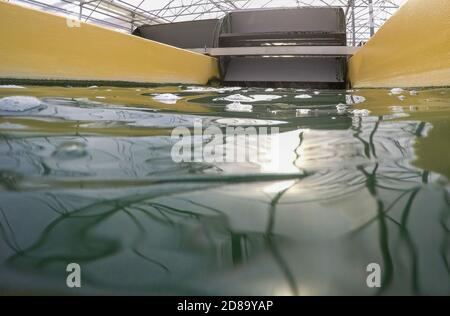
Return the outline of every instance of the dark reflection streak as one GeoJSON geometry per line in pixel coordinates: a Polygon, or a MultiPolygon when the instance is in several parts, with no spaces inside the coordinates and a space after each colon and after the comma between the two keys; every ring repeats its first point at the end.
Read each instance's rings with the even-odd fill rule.
{"type": "Polygon", "coordinates": [[[10,248],[16,252],[21,250],[21,248],[17,241],[14,230],[13,229],[9,222],[7,217],[3,209],[0,206],[0,211],[4,220],[5,225],[4,226],[3,221],[0,221],[0,228],[4,237],[3,239],[10,248]],[[8,235],[12,236],[9,239],[8,235]],[[9,234],[8,234],[6,230],[8,230],[9,234]]]}
{"type": "Polygon", "coordinates": [[[385,217],[392,222],[397,225],[401,228],[401,223],[396,220],[390,216],[386,214],[385,217]]]}
{"type": "Polygon", "coordinates": [[[125,154],[125,145],[123,149],[124,151],[124,155],[122,156],[126,157],[126,161],[131,165],[129,169],[134,177],[138,177],[137,169],[136,166],[135,161],[137,161],[138,160],[133,157],[135,157],[134,155],[135,151],[133,149],[135,145],[135,142],[127,140],[124,140],[124,143],[126,143],[129,145],[127,154],[125,154]]]}
{"type": "Polygon", "coordinates": [[[391,210],[392,207],[403,197],[412,191],[416,190],[414,189],[409,189],[411,190],[406,190],[395,199],[385,210],[386,213],[391,210]]]}
{"type": "MultiPolygon", "coordinates": [[[[107,200],[103,200],[88,205],[75,210],[69,214],[62,214],[48,225],[45,228],[39,237],[37,241],[26,249],[18,252],[7,260],[7,262],[12,262],[22,257],[29,257],[29,253],[42,247],[48,242],[52,232],[56,227],[70,218],[73,217],[72,214],[80,213],[87,210],[107,205],[111,205],[111,208],[103,213],[90,216],[90,218],[99,217],[92,222],[89,222],[87,226],[82,228],[78,233],[79,239],[86,242],[86,237],[90,229],[96,227],[99,223],[108,218],[125,207],[141,201],[146,200],[150,197],[144,194],[145,195],[137,195],[134,197],[128,197],[132,200],[122,202],[123,199],[107,200]]],[[[78,257],[77,260],[82,261],[88,261],[98,259],[113,253],[117,250],[117,245],[110,244],[109,247],[101,251],[97,251],[89,256],[78,257]]],[[[56,260],[66,259],[59,256],[54,256],[49,258],[43,259],[37,265],[41,266],[49,262],[56,260]]]]}
{"type": "Polygon", "coordinates": [[[443,240],[440,247],[441,256],[448,274],[450,275],[450,264],[449,259],[450,239],[450,227],[447,226],[450,218],[450,195],[448,191],[445,191],[444,196],[445,194],[445,200],[448,207],[443,209],[443,213],[441,219],[441,223],[440,221],[441,226],[444,231],[443,238],[443,240]]]}
{"type": "Polygon", "coordinates": [[[164,209],[158,206],[152,205],[151,207],[154,209],[169,222],[171,226],[175,226],[175,223],[172,221],[170,219],[165,212],[164,209]]]}
{"type": "Polygon", "coordinates": [[[426,125],[426,122],[420,122],[414,134],[415,134],[416,137],[420,138],[422,137],[422,133],[426,125]]]}
{"type": "MultiPolygon", "coordinates": [[[[367,173],[362,166],[357,168],[363,172],[367,179],[367,186],[371,194],[377,201],[378,216],[358,229],[355,233],[362,230],[376,220],[379,224],[380,240],[380,244],[385,270],[383,277],[382,286],[377,294],[382,294],[387,288],[392,281],[393,275],[393,262],[389,247],[389,241],[388,228],[385,219],[389,220],[396,224],[400,229],[400,235],[405,241],[411,255],[412,267],[411,271],[412,287],[414,294],[420,294],[420,281],[418,277],[419,267],[418,255],[415,244],[412,239],[407,228],[407,222],[413,202],[416,196],[421,189],[421,186],[413,188],[408,190],[393,188],[377,184],[377,180],[375,176],[378,163],[372,174],[367,173]],[[404,191],[390,205],[388,208],[384,208],[383,202],[377,196],[376,188],[380,188],[392,191],[404,191]],[[399,200],[407,194],[410,194],[403,211],[400,223],[391,218],[387,213],[399,200]]],[[[381,175],[380,179],[397,180],[403,181],[415,178],[421,178],[424,184],[428,183],[429,171],[417,172],[401,165],[396,161],[395,163],[400,170],[404,170],[415,175],[403,178],[394,178],[381,175]]],[[[392,140],[401,153],[404,154],[405,150],[397,140],[392,140]]],[[[415,134],[420,137],[425,124],[420,124],[415,134]]],[[[375,147],[371,140],[371,147],[375,157],[375,147]]],[[[373,137],[376,131],[372,131],[371,136],[373,137]]],[[[377,122],[376,129],[379,122],[377,122]]]]}
{"type": "Polygon", "coordinates": [[[392,141],[393,143],[397,148],[401,154],[402,156],[406,156],[407,154],[407,152],[405,148],[403,148],[403,147],[398,140],[394,140],[394,138],[392,141]]]}
{"type": "Polygon", "coordinates": [[[45,198],[36,197],[36,198],[48,206],[54,211],[59,214],[64,214],[69,213],[68,209],[65,206],[58,198],[55,194],[48,192],[47,192],[43,194],[45,197],[50,197],[56,204],[59,208],[63,210],[64,211],[60,211],[56,208],[52,208],[49,204],[51,204],[44,199],[45,198]]]}
{"type": "MultiPolygon", "coordinates": [[[[349,235],[355,235],[363,230],[378,220],[378,218],[376,217],[366,222],[366,223],[355,230],[350,232],[349,235]]],[[[410,190],[407,190],[404,192],[399,196],[386,208],[385,209],[385,213],[386,213],[391,210],[391,208],[395,206],[395,205],[400,199],[413,190],[414,189],[410,190]]]]}
{"type": "Polygon", "coordinates": [[[56,213],[61,215],[66,213],[66,211],[62,212],[57,209],[57,208],[53,206],[47,201],[43,198],[39,197],[35,197],[36,199],[46,205],[48,208],[56,213]]]}
{"type": "Polygon", "coordinates": [[[162,204],[153,202],[149,202],[147,205],[154,207],[159,207],[166,210],[168,212],[173,212],[177,214],[179,214],[178,213],[192,216],[194,218],[198,219],[200,216],[200,214],[191,211],[183,210],[175,208],[162,204]]]}
{"type": "Polygon", "coordinates": [[[165,221],[151,213],[150,211],[135,205],[134,205],[130,207],[132,208],[141,212],[142,212],[151,218],[151,219],[163,224],[168,224],[173,227],[175,226],[175,223],[159,208],[152,207],[155,209],[165,218],[165,221]]]}
{"type": "Polygon", "coordinates": [[[301,158],[299,153],[298,151],[300,148],[303,142],[303,132],[300,132],[298,138],[299,136],[299,142],[298,146],[294,149],[295,158],[292,163],[295,167],[296,165],[296,161],[300,159],[301,158]]]}
{"type": "MultiPolygon", "coordinates": [[[[394,161],[395,165],[399,170],[403,170],[409,173],[418,174],[416,175],[420,176],[421,172],[416,170],[414,170],[401,164],[401,160],[398,160],[394,161]]],[[[401,173],[403,172],[399,171],[395,173],[401,173]]]]}
{"type": "Polygon", "coordinates": [[[412,265],[411,276],[414,295],[420,295],[420,285],[418,276],[419,268],[419,263],[418,259],[419,257],[416,248],[416,246],[411,237],[408,230],[400,223],[396,221],[389,216],[385,216],[390,220],[398,226],[400,230],[400,236],[404,239],[411,254],[412,261],[412,265]]]}
{"type": "Polygon", "coordinates": [[[47,195],[51,196],[59,206],[61,208],[64,210],[63,213],[69,213],[68,209],[67,208],[59,199],[56,195],[52,193],[48,193],[47,195]]]}
{"type": "MultiPolygon", "coordinates": [[[[31,252],[45,246],[50,237],[51,233],[57,226],[65,221],[71,215],[61,215],[61,216],[49,224],[44,230],[37,241],[28,248],[26,250],[18,252],[7,260],[9,262],[13,262],[22,257],[26,257],[33,258],[28,254],[31,252]]],[[[118,210],[116,208],[97,216],[98,218],[81,229],[78,233],[80,244],[91,245],[87,237],[90,229],[97,227],[97,225],[111,216],[118,210]]],[[[89,253],[90,255],[79,256],[75,255],[70,259],[75,259],[81,262],[84,261],[89,261],[103,258],[116,252],[119,246],[110,244],[105,249],[93,251],[89,253]]],[[[53,256],[42,258],[37,261],[36,267],[40,268],[57,261],[67,261],[68,258],[58,255],[53,255],[53,256]]]]}
{"type": "Polygon", "coordinates": [[[214,208],[204,204],[197,202],[191,200],[186,198],[178,198],[178,200],[180,200],[188,202],[194,205],[199,206],[206,209],[213,211],[223,216],[224,212],[219,210],[219,209],[214,208]]]}
{"type": "Polygon", "coordinates": [[[279,251],[276,243],[273,239],[274,236],[273,231],[275,223],[275,219],[276,207],[279,201],[286,192],[291,188],[296,185],[297,181],[291,185],[283,190],[277,193],[270,203],[269,211],[268,216],[269,214],[268,222],[266,230],[266,238],[267,244],[275,260],[279,265],[289,284],[293,296],[299,295],[298,289],[297,282],[289,267],[287,263],[282,256],[281,252],[279,251]]]}
{"type": "Polygon", "coordinates": [[[407,227],[407,223],[411,209],[411,207],[416,196],[420,190],[420,186],[419,188],[416,188],[411,194],[408,200],[401,217],[401,223],[403,227],[407,227]]]}
{"type": "Polygon", "coordinates": [[[388,287],[391,283],[393,278],[393,262],[392,257],[390,253],[389,246],[389,240],[388,229],[385,218],[383,201],[377,196],[377,185],[376,172],[378,168],[378,164],[377,162],[372,172],[373,173],[368,173],[362,166],[358,166],[358,170],[360,170],[366,177],[366,186],[370,194],[376,199],[377,203],[377,216],[379,227],[379,239],[381,254],[383,259],[383,263],[384,273],[382,277],[382,287],[377,291],[377,295],[381,295],[388,287]]]}
{"type": "Polygon", "coordinates": [[[380,123],[383,119],[383,116],[379,116],[377,121],[375,124],[374,128],[370,134],[369,139],[370,146],[373,154],[376,159],[377,157],[376,150],[374,142],[374,136],[376,132],[378,129],[380,123]]]}
{"type": "Polygon", "coordinates": [[[247,236],[245,234],[243,237],[243,248],[246,260],[247,262],[248,260],[250,255],[249,252],[249,246],[250,242],[247,236]]]}
{"type": "Polygon", "coordinates": [[[234,265],[242,264],[243,260],[243,253],[242,248],[243,236],[242,234],[232,233],[231,236],[231,244],[232,260],[234,265]]]}
{"type": "Polygon", "coordinates": [[[422,182],[426,184],[428,183],[429,171],[425,171],[427,170],[423,171],[422,176],[422,182]]]}
{"type": "Polygon", "coordinates": [[[9,248],[16,252],[20,251],[20,249],[15,245],[13,243],[8,237],[8,232],[7,234],[6,229],[0,221],[0,233],[1,231],[2,238],[9,248]]]}
{"type": "Polygon", "coordinates": [[[137,228],[138,230],[138,235],[134,242],[133,249],[132,249],[134,253],[142,258],[147,261],[163,269],[165,272],[170,273],[170,270],[164,265],[156,260],[145,255],[141,253],[137,247],[137,245],[139,241],[144,239],[146,233],[145,229],[142,225],[132,213],[127,210],[127,208],[124,208],[124,213],[128,215],[137,228]]]}
{"type": "Polygon", "coordinates": [[[143,259],[152,263],[158,266],[164,270],[165,272],[170,274],[171,273],[168,267],[165,266],[159,262],[151,258],[150,258],[143,254],[139,251],[137,249],[133,249],[133,252],[137,255],[143,259]]]}
{"type": "Polygon", "coordinates": [[[365,156],[370,159],[371,157],[370,151],[370,147],[369,143],[364,140],[360,135],[362,131],[362,119],[360,116],[358,119],[358,127],[351,126],[353,127],[351,129],[355,131],[356,132],[352,135],[363,143],[365,156]]]}

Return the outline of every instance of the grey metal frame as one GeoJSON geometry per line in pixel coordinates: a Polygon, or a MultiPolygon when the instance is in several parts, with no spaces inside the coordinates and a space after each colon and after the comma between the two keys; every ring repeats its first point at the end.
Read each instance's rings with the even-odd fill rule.
{"type": "MultiPolygon", "coordinates": [[[[153,0],[60,0],[56,2],[51,0],[10,0],[10,2],[17,2],[37,7],[43,10],[56,12],[62,14],[76,16],[80,19],[130,33],[138,26],[145,24],[156,24],[217,18],[223,17],[227,12],[235,10],[276,7],[280,5],[278,0],[166,0],[159,9],[150,7],[153,0]]],[[[405,0],[291,0],[290,7],[305,7],[314,6],[341,7],[345,9],[348,45],[357,46],[365,43],[398,8],[405,0]]]]}

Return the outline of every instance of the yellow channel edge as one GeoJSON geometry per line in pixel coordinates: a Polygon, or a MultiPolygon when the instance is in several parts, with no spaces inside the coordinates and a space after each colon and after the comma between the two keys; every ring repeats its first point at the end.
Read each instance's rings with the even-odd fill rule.
{"type": "Polygon", "coordinates": [[[450,86],[450,0],[408,0],[356,54],[349,60],[348,79],[352,87],[357,88],[406,87],[435,87],[450,86]]]}
{"type": "Polygon", "coordinates": [[[145,39],[56,15],[27,8],[0,0],[0,79],[7,79],[105,81],[151,83],[171,83],[206,84],[210,79],[219,78],[218,61],[214,58],[145,39]]]}

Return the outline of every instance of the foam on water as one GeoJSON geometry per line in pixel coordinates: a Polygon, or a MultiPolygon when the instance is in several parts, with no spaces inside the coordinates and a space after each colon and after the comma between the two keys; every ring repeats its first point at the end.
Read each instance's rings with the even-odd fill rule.
{"type": "Polygon", "coordinates": [[[296,113],[302,115],[307,115],[311,113],[311,109],[296,109],[296,113]]]}
{"type": "Polygon", "coordinates": [[[355,116],[368,116],[370,113],[370,111],[366,109],[356,109],[350,112],[355,116]]]}
{"type": "Polygon", "coordinates": [[[176,103],[181,97],[175,94],[169,93],[164,93],[162,94],[158,94],[154,95],[153,99],[159,102],[167,104],[176,104],[176,103]]]}
{"type": "Polygon", "coordinates": [[[239,94],[234,94],[225,97],[212,99],[214,100],[212,101],[226,101],[237,102],[235,101],[242,102],[251,102],[270,101],[282,98],[282,96],[276,95],[255,94],[253,95],[247,96],[239,94]]]}
{"type": "Polygon", "coordinates": [[[390,90],[391,93],[395,95],[402,94],[405,90],[401,88],[394,88],[390,90]]]}
{"type": "Polygon", "coordinates": [[[249,97],[239,94],[234,94],[225,97],[217,98],[213,99],[213,101],[227,101],[236,102],[234,101],[243,102],[252,102],[253,100],[253,98],[249,97]]]}
{"type": "Polygon", "coordinates": [[[287,123],[285,121],[273,120],[271,120],[251,119],[243,118],[220,118],[215,120],[214,121],[214,122],[228,126],[267,126],[285,124],[287,123]]]}
{"type": "Polygon", "coordinates": [[[17,85],[0,85],[0,88],[11,89],[24,89],[25,87],[17,85]]]}
{"type": "Polygon", "coordinates": [[[312,98],[312,96],[307,94],[303,94],[299,95],[296,95],[295,98],[300,99],[307,99],[312,98]]]}
{"type": "Polygon", "coordinates": [[[342,112],[346,110],[349,107],[346,104],[340,103],[336,105],[336,108],[338,112],[342,112]]]}
{"type": "Polygon", "coordinates": [[[38,107],[41,105],[41,101],[37,97],[23,96],[10,96],[6,97],[0,98],[0,111],[17,112],[21,112],[33,109],[38,107]]]}
{"type": "Polygon", "coordinates": [[[346,95],[346,103],[349,105],[362,103],[366,101],[366,98],[362,96],[356,95],[346,95]]]}
{"type": "Polygon", "coordinates": [[[232,112],[252,112],[252,110],[253,106],[249,104],[243,104],[238,101],[234,101],[233,103],[227,105],[226,104],[225,111],[232,112]]]}
{"type": "Polygon", "coordinates": [[[282,98],[282,96],[276,95],[268,95],[260,94],[256,94],[254,95],[250,95],[250,96],[255,102],[262,101],[270,101],[282,98]]]}
{"type": "Polygon", "coordinates": [[[235,91],[243,89],[240,87],[223,87],[219,88],[211,87],[193,86],[189,86],[183,91],[186,92],[193,92],[197,93],[212,92],[216,92],[221,93],[235,91]]]}

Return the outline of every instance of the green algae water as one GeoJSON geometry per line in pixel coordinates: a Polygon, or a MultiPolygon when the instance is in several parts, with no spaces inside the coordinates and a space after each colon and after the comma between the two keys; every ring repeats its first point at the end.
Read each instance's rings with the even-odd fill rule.
{"type": "Polygon", "coordinates": [[[53,87],[4,85],[0,89],[0,294],[39,294],[258,295],[405,295],[450,294],[450,89],[404,90],[398,89],[342,90],[314,90],[172,86],[144,87],[53,87]],[[201,160],[175,162],[171,153],[176,140],[171,136],[172,130],[182,127],[192,131],[195,122],[224,129],[228,127],[277,127],[278,146],[265,151],[281,158],[277,164],[249,161],[209,163],[201,160]],[[68,263],[78,263],[81,268],[81,288],[69,288],[66,283],[68,263]],[[380,266],[380,287],[367,286],[372,262],[380,266]]]}

